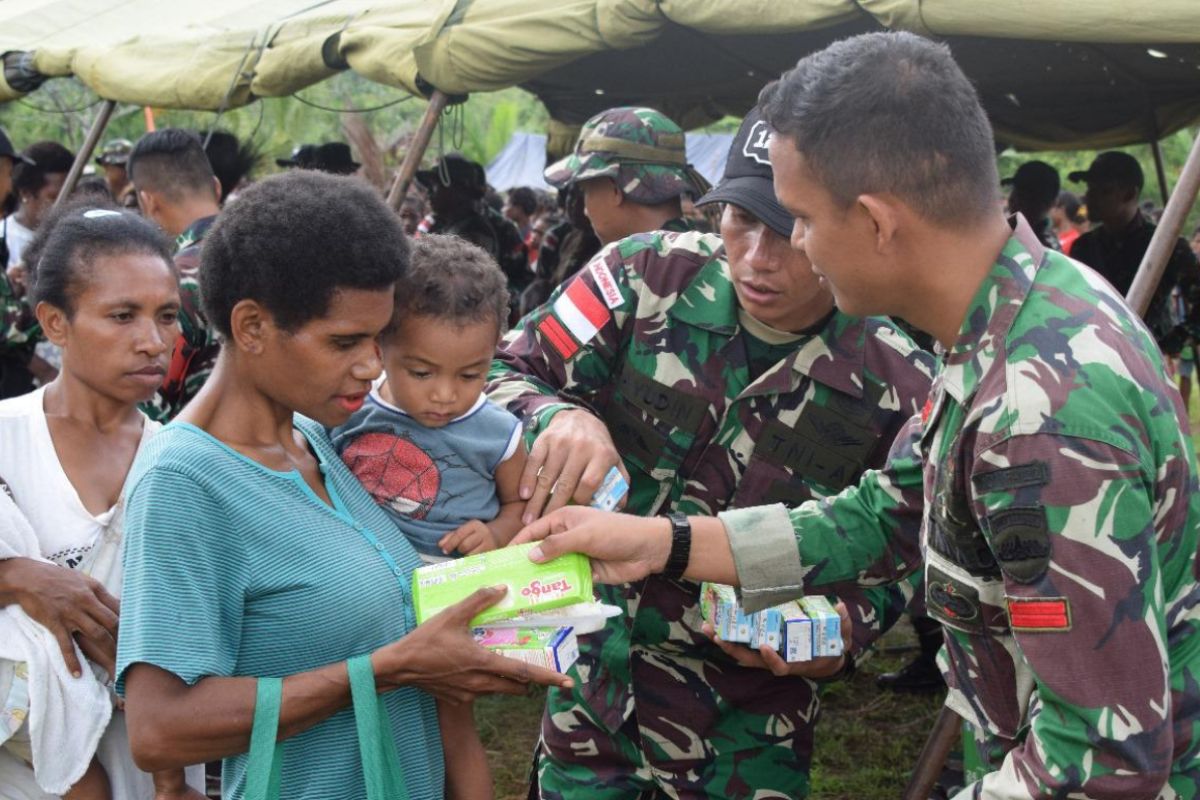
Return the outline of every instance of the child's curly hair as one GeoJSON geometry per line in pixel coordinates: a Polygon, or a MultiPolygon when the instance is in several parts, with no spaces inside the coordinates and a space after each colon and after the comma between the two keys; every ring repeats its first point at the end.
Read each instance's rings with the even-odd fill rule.
{"type": "Polygon", "coordinates": [[[424,234],[412,241],[408,271],[396,285],[392,330],[404,315],[428,316],[464,325],[494,319],[499,333],[504,331],[508,315],[509,297],[506,277],[492,257],[484,249],[452,235],[424,234]]]}

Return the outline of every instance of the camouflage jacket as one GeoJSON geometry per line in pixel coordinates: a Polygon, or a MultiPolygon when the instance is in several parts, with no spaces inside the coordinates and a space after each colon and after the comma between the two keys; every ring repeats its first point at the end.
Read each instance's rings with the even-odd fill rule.
{"type": "MultiPolygon", "coordinates": [[[[798,340],[792,353],[752,380],[747,360],[747,336],[719,237],[710,234],[658,232],[631,237],[607,247],[544,305],[530,314],[503,341],[491,374],[490,397],[525,419],[528,433],[535,438],[559,409],[584,406],[604,419],[631,475],[629,512],[650,516],[670,509],[709,514],[731,507],[826,496],[855,481],[865,467],[881,464],[898,429],[926,401],[933,359],[884,319],[854,319],[835,312],[821,331],[798,340]]],[[[573,697],[552,691],[548,706],[581,703],[608,730],[615,731],[632,711],[636,693],[638,725],[660,738],[678,741],[682,707],[704,748],[713,748],[723,717],[754,717],[759,742],[765,729],[796,731],[774,742],[793,749],[788,764],[807,768],[817,705],[813,683],[800,678],[777,678],[763,671],[738,667],[701,634],[697,584],[654,578],[640,584],[610,589],[605,599],[627,610],[598,634],[581,639],[580,681],[573,697]]],[[[877,636],[886,617],[894,620],[907,600],[901,592],[862,592],[854,587],[844,596],[856,621],[859,648],[877,636]]],[[[704,761],[707,754],[693,751],[684,757],[704,761]]]]}
{"type": "Polygon", "coordinates": [[[1200,511],[1195,459],[1183,407],[1149,331],[1106,282],[1089,269],[1041,246],[1022,220],[977,293],[935,380],[930,404],[887,469],[868,473],[858,487],[821,505],[736,511],[723,514],[747,596],[757,606],[808,590],[837,588],[841,580],[870,583],[920,566],[916,530],[925,553],[928,611],[947,627],[948,704],[988,736],[993,770],[959,797],[1028,798],[1197,797],[1200,792],[1200,607],[1196,560],[1200,511]]]}
{"type": "Polygon", "coordinates": [[[165,423],[174,418],[199,391],[212,371],[220,351],[220,344],[216,332],[209,324],[202,308],[199,281],[201,242],[217,216],[198,219],[177,238],[178,249],[174,259],[178,274],[181,303],[179,318],[181,333],[176,339],[166,377],[162,386],[153,398],[142,405],[141,410],[154,420],[165,423]]]}

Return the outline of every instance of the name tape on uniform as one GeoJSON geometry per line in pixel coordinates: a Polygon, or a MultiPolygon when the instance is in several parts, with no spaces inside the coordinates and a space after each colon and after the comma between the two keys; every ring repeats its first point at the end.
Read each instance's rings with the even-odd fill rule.
{"type": "Polygon", "coordinates": [[[587,267],[594,281],[609,309],[614,309],[622,305],[624,299],[612,275],[601,261],[593,260],[587,267]]]}

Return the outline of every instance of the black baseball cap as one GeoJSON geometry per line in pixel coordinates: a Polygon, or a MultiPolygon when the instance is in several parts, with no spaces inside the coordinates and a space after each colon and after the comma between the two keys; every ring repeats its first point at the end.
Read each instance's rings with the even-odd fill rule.
{"type": "Polygon", "coordinates": [[[731,146],[722,178],[718,185],[695,201],[697,206],[718,202],[731,203],[748,211],[782,236],[790,237],[794,224],[794,218],[777,200],[773,186],[773,171],[769,161],[767,146],[771,130],[756,106],[747,114],[731,146]]]}
{"type": "Polygon", "coordinates": [[[1087,170],[1071,172],[1068,177],[1071,181],[1094,183],[1112,183],[1124,186],[1130,186],[1140,189],[1144,186],[1144,174],[1138,161],[1129,154],[1119,151],[1106,151],[1098,155],[1087,170]]]}
{"type": "Polygon", "coordinates": [[[10,140],[4,131],[0,128],[0,157],[7,157],[15,163],[24,163],[32,166],[36,163],[29,158],[17,152],[14,148],[10,140]]]}
{"type": "Polygon", "coordinates": [[[1039,199],[1043,202],[1052,203],[1057,199],[1061,186],[1058,171],[1050,165],[1042,161],[1033,160],[1020,165],[1013,176],[1001,180],[1001,186],[1010,186],[1035,202],[1039,199]]]}

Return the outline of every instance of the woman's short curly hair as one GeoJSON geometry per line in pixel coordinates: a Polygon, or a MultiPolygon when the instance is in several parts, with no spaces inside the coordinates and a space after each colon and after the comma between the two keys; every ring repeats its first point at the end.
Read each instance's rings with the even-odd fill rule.
{"type": "Polygon", "coordinates": [[[397,283],[392,330],[405,315],[428,316],[460,324],[494,320],[498,331],[502,331],[507,321],[509,298],[506,277],[494,259],[484,249],[452,235],[425,234],[413,240],[410,266],[406,275],[397,283]]]}
{"type": "Polygon", "coordinates": [[[409,245],[398,218],[375,189],[358,178],[337,176],[305,170],[295,170],[254,183],[225,209],[202,242],[200,284],[203,307],[211,323],[225,338],[231,335],[231,313],[236,303],[250,298],[266,308],[281,328],[291,331],[327,314],[334,293],[340,289],[387,290],[405,273],[409,260],[409,245]]]}

